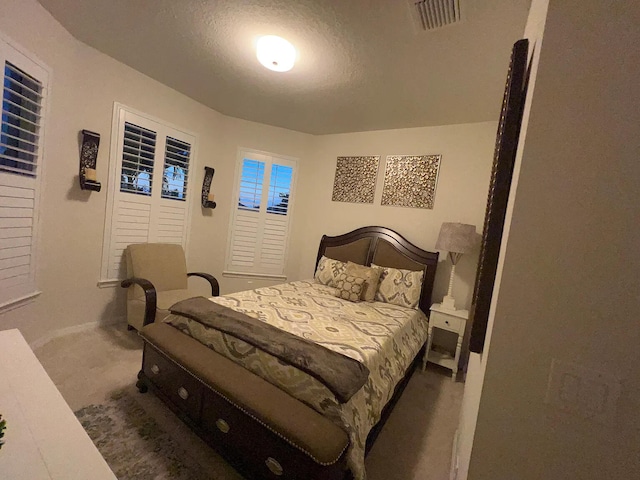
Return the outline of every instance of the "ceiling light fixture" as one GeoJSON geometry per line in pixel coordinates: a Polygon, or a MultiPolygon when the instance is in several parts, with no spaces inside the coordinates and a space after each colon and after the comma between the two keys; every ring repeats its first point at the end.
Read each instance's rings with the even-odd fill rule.
{"type": "Polygon", "coordinates": [[[279,72],[283,72],[291,70],[295,62],[296,56],[296,51],[293,45],[286,40],[280,37],[272,35],[267,35],[259,38],[256,45],[257,58],[262,65],[271,70],[279,72]]]}

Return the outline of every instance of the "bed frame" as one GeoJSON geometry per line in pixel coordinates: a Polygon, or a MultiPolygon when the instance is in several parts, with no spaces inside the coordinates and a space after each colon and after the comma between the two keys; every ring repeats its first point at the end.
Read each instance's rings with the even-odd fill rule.
{"type": "MultiPolygon", "coordinates": [[[[336,461],[321,463],[296,441],[291,441],[291,425],[286,424],[289,418],[296,415],[306,423],[314,423],[325,432],[331,431],[330,422],[312,409],[256,376],[170,326],[159,324],[145,326],[139,333],[145,340],[142,369],[138,376],[137,388],[143,393],[151,389],[186,423],[242,474],[249,479],[263,480],[270,479],[346,480],[353,478],[346,467],[345,446],[336,461]],[[277,402],[288,404],[288,412],[270,412],[268,421],[262,414],[260,405],[250,405],[239,402],[243,392],[229,393],[229,381],[225,372],[225,368],[235,368],[235,376],[263,389],[272,388],[277,402]],[[213,409],[223,409],[242,433],[232,443],[224,430],[229,428],[225,421],[207,419],[213,409]],[[274,451],[289,462],[285,467],[270,455],[274,451]],[[206,373],[206,365],[220,365],[206,373]]],[[[322,237],[315,266],[322,256],[369,266],[373,263],[381,266],[424,271],[423,283],[419,305],[420,309],[428,315],[438,257],[438,253],[421,250],[396,232],[385,227],[371,226],[357,229],[343,235],[322,237]]],[[[424,345],[398,384],[391,399],[384,408],[380,419],[367,438],[366,449],[368,453],[424,354],[424,345]]],[[[341,431],[336,435],[329,432],[323,436],[335,438],[334,448],[340,446],[340,434],[347,436],[341,431]]]]}

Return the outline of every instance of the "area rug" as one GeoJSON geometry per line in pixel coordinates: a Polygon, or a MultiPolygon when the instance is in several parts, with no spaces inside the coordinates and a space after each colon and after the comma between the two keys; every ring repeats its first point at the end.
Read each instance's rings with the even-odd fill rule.
{"type": "Polygon", "coordinates": [[[154,404],[155,400],[148,394],[142,395],[132,389],[116,392],[107,402],[87,406],[75,412],[78,419],[116,476],[120,480],[151,480],[158,479],[187,480],[237,480],[242,478],[213,451],[205,445],[165,407],[154,404]]]}

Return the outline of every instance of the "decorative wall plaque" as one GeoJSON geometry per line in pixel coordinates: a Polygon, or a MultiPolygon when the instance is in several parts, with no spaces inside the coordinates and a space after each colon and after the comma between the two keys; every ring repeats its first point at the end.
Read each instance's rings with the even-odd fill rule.
{"type": "Polygon", "coordinates": [[[97,158],[100,140],[100,134],[87,130],[81,130],[82,137],[80,153],[79,172],[80,187],[83,190],[101,191],[101,184],[97,181],[96,174],[97,158]]]}
{"type": "Polygon", "coordinates": [[[332,199],[334,201],[360,203],[373,203],[374,199],[378,167],[380,156],[358,156],[356,157],[338,157],[332,199]]]}
{"type": "Polygon", "coordinates": [[[387,156],[382,201],[382,205],[433,209],[441,155],[394,155],[387,156]]]}
{"type": "Polygon", "coordinates": [[[205,166],[205,175],[203,181],[201,197],[201,203],[203,208],[216,208],[216,202],[214,201],[214,197],[211,191],[211,187],[212,181],[215,171],[215,169],[211,167],[205,166]]]}

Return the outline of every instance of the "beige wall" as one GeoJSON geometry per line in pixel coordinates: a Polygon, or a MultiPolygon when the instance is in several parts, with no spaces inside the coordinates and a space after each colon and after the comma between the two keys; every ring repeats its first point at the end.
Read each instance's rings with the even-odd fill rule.
{"type": "MultiPolygon", "coordinates": [[[[19,327],[29,342],[38,343],[55,334],[91,322],[109,323],[124,316],[124,296],[120,288],[99,288],[109,160],[113,103],[118,102],[193,132],[198,138],[198,155],[193,169],[192,222],[188,248],[188,268],[211,272],[219,278],[223,293],[275,283],[274,281],[223,277],[237,149],[243,147],[299,158],[300,166],[296,197],[293,201],[292,233],[286,272],[290,280],[312,276],[318,242],[323,233],[337,234],[367,224],[389,225],[423,248],[433,249],[441,221],[471,222],[481,228],[496,127],[494,122],[475,124],[314,137],[310,135],[226,117],[206,107],[77,41],[34,0],[0,0],[0,33],[32,53],[51,68],[51,101],[46,123],[43,194],[40,212],[40,243],[37,278],[42,295],[24,306],[0,313],[0,329],[19,327]],[[381,154],[381,174],[386,154],[442,153],[443,157],[434,210],[381,207],[382,173],[379,177],[375,204],[367,206],[330,202],[337,155],[381,154]],[[84,128],[101,133],[101,146],[98,158],[98,180],[104,185],[101,192],[81,192],[77,183],[78,157],[78,132],[84,128]],[[212,186],[219,208],[204,211],[199,205],[199,192],[205,164],[216,169],[212,186]]],[[[454,291],[461,305],[467,306],[474,275],[477,253],[462,258],[454,291]]],[[[446,261],[438,271],[435,299],[440,299],[446,290],[450,265],[446,261]]],[[[207,294],[205,281],[189,280],[199,293],[207,294]]]]}
{"type": "Polygon", "coordinates": [[[455,440],[454,451],[455,460],[452,466],[457,475],[457,480],[462,480],[467,478],[474,441],[474,437],[488,359],[490,354],[492,333],[495,319],[495,306],[500,296],[500,290],[505,252],[508,245],[509,234],[513,213],[514,202],[517,197],[519,175],[522,163],[522,154],[531,111],[532,99],[534,95],[545,23],[547,14],[548,0],[533,0],[529,14],[523,37],[529,40],[528,58],[529,72],[527,95],[524,107],[519,144],[519,148],[517,152],[507,211],[505,217],[505,224],[490,313],[488,323],[484,350],[482,354],[470,353],[457,435],[455,440]]]}
{"type": "MultiPolygon", "coordinates": [[[[367,225],[382,225],[396,230],[416,245],[433,251],[442,221],[453,221],[474,224],[481,234],[497,126],[495,122],[482,123],[329,135],[314,138],[314,155],[301,171],[300,184],[305,186],[299,193],[298,203],[304,213],[304,218],[297,217],[295,227],[296,238],[300,243],[300,278],[309,278],[313,273],[319,240],[323,234],[336,235],[367,225]],[[381,201],[386,156],[396,154],[443,154],[433,210],[382,206],[381,201]],[[331,201],[337,156],[381,155],[374,204],[359,204],[331,201]]],[[[468,307],[475,277],[477,252],[462,257],[457,267],[453,294],[461,308],[468,307]]],[[[440,301],[446,293],[451,265],[446,256],[442,254],[436,277],[433,301],[440,301]]]]}
{"type": "Polygon", "coordinates": [[[637,88],[640,71],[636,47],[640,42],[640,5],[636,2],[580,2],[576,0],[550,0],[549,9],[514,205],[480,404],[468,478],[473,480],[604,479],[627,479],[640,477],[640,377],[638,373],[640,332],[637,315],[640,310],[640,261],[637,253],[640,230],[640,166],[639,159],[640,111],[637,88]],[[587,369],[620,379],[621,391],[613,421],[602,423],[544,404],[552,359],[578,364],[587,369]]]}
{"type": "MultiPolygon", "coordinates": [[[[57,330],[88,322],[108,322],[123,315],[123,296],[119,288],[98,288],[101,262],[113,103],[118,102],[157,117],[195,133],[198,139],[198,159],[193,169],[195,182],[188,264],[194,269],[208,271],[220,277],[224,263],[236,153],[239,146],[271,151],[300,158],[304,164],[312,136],[226,117],[198,103],[77,41],[34,0],[0,0],[0,32],[34,54],[52,69],[50,110],[46,122],[44,186],[40,211],[40,245],[37,276],[38,287],[43,292],[36,300],[22,307],[0,314],[0,329],[19,327],[30,343],[57,330]],[[82,192],[77,185],[78,157],[78,131],[88,129],[101,133],[101,144],[98,160],[98,179],[104,184],[101,192],[82,192]],[[199,193],[205,165],[216,167],[213,186],[218,202],[218,209],[203,212],[199,204],[199,193]]],[[[224,279],[223,290],[238,289],[237,281],[224,279]]],[[[191,281],[205,293],[205,283],[196,279],[191,281]]],[[[298,268],[294,261],[287,269],[289,274],[298,268]]]]}

